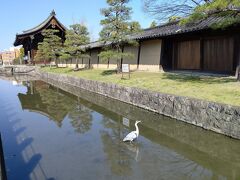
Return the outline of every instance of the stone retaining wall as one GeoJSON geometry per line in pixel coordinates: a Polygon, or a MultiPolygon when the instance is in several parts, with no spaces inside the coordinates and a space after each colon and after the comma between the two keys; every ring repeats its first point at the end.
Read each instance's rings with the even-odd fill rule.
{"type": "Polygon", "coordinates": [[[27,66],[21,65],[23,66],[19,65],[17,66],[15,66],[14,69],[13,73],[15,74],[18,73],[26,73],[24,74],[28,73],[33,72],[39,67],[33,66],[27,66]]]}
{"type": "Polygon", "coordinates": [[[95,81],[82,79],[79,78],[61,74],[56,74],[44,72],[39,72],[40,78],[45,81],[52,80],[75,86],[80,88],[106,96],[115,99],[155,112],[201,127],[205,129],[211,130],[234,138],[240,139],[240,107],[238,107],[210,102],[186,97],[182,97],[176,96],[155,92],[145,90],[137,88],[123,87],[118,85],[95,81]]]}
{"type": "Polygon", "coordinates": [[[1,66],[0,69],[0,74],[31,74],[31,73],[33,74],[38,68],[37,66],[33,66],[19,65],[15,65],[13,66],[1,66]]]}

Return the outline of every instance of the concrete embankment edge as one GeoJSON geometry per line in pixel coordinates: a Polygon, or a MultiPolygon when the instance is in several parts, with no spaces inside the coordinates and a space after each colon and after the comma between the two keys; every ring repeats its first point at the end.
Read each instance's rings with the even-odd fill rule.
{"type": "Polygon", "coordinates": [[[209,130],[229,136],[240,140],[240,107],[236,106],[232,106],[228,105],[205,101],[192,98],[177,96],[156,92],[146,90],[132,87],[125,87],[113,84],[90,80],[88,80],[62,74],[57,74],[39,71],[35,72],[39,75],[41,80],[48,82],[48,80],[52,80],[74,86],[118,100],[142,108],[167,116],[201,127],[205,129],[209,130]]]}

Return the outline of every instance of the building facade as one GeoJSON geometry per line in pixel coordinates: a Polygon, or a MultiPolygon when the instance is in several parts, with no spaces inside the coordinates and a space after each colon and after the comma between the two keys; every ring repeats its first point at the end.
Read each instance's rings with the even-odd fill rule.
{"type": "MultiPolygon", "coordinates": [[[[152,28],[146,29],[141,33],[132,37],[138,41],[138,46],[131,46],[127,45],[123,47],[123,52],[131,52],[135,57],[131,59],[127,58],[122,60],[122,63],[130,64],[131,70],[156,71],[169,71],[173,70],[205,72],[229,74],[235,74],[237,68],[240,64],[240,24],[236,24],[224,29],[212,29],[213,25],[220,22],[225,17],[210,17],[206,19],[189,25],[180,26],[178,22],[173,22],[152,28]]],[[[116,68],[116,61],[111,59],[107,62],[102,62],[98,55],[102,50],[104,45],[100,42],[95,42],[88,45],[88,51],[91,57],[89,60],[93,68],[116,68]]]]}
{"type": "Polygon", "coordinates": [[[2,63],[7,64],[13,64],[13,60],[16,59],[20,56],[20,50],[16,48],[10,48],[10,49],[9,51],[5,51],[1,52],[0,58],[2,62],[2,63]]]}
{"type": "MultiPolygon", "coordinates": [[[[230,74],[234,74],[237,68],[240,64],[240,24],[234,24],[224,29],[215,29],[211,27],[225,19],[224,17],[212,16],[203,20],[193,23],[185,25],[180,25],[177,21],[168,23],[152,28],[146,29],[140,33],[130,37],[138,42],[138,46],[125,45],[122,50],[124,52],[130,52],[133,54],[133,58],[123,58],[120,63],[130,64],[130,70],[151,71],[172,71],[172,70],[208,72],[230,74]]],[[[41,35],[41,31],[48,28],[56,28],[60,30],[59,36],[61,36],[64,42],[66,28],[56,19],[55,12],[52,12],[46,20],[38,26],[34,28],[17,35],[14,45],[23,45],[25,51],[25,55],[29,54],[33,59],[37,49],[37,44],[43,40],[43,36],[41,35]]],[[[101,42],[92,42],[86,46],[87,52],[91,58],[83,58],[78,61],[80,67],[102,68],[113,69],[117,67],[116,60],[111,58],[107,61],[103,61],[98,55],[103,50],[104,44],[101,42]]],[[[69,65],[75,67],[76,60],[68,61],[69,65]]]]}
{"type": "Polygon", "coordinates": [[[24,49],[24,56],[28,56],[28,60],[29,59],[33,61],[37,51],[38,43],[43,41],[44,37],[41,32],[46,29],[54,29],[59,30],[59,33],[57,35],[62,38],[62,42],[64,42],[65,38],[65,34],[66,28],[56,17],[56,14],[54,10],[53,10],[47,19],[37,26],[31,29],[23,31],[22,33],[16,35],[16,40],[15,38],[14,46],[17,46],[22,45],[24,49]]]}

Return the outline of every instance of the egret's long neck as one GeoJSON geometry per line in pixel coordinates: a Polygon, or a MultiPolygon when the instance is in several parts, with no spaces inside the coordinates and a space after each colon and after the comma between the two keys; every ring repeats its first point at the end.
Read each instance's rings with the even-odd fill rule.
{"type": "Polygon", "coordinates": [[[139,123],[135,123],[136,131],[138,135],[139,133],[139,129],[137,124],[139,123]]]}

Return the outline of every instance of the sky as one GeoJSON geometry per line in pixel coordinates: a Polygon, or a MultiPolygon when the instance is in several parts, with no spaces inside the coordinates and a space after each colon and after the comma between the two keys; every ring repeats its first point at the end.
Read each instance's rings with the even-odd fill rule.
{"type": "MultiPolygon", "coordinates": [[[[1,4],[0,19],[0,51],[6,50],[13,46],[16,34],[20,33],[24,30],[30,29],[38,25],[45,20],[53,9],[55,10],[58,20],[67,27],[74,23],[79,23],[84,22],[87,26],[89,30],[92,40],[97,40],[101,27],[99,23],[103,17],[100,13],[100,9],[107,7],[106,0],[26,0],[22,1],[16,0],[2,0],[1,4]]],[[[133,12],[132,16],[132,20],[140,22],[142,28],[148,28],[153,20],[152,18],[143,12],[142,7],[142,0],[131,0],[128,6],[132,7],[133,12]]]]}

